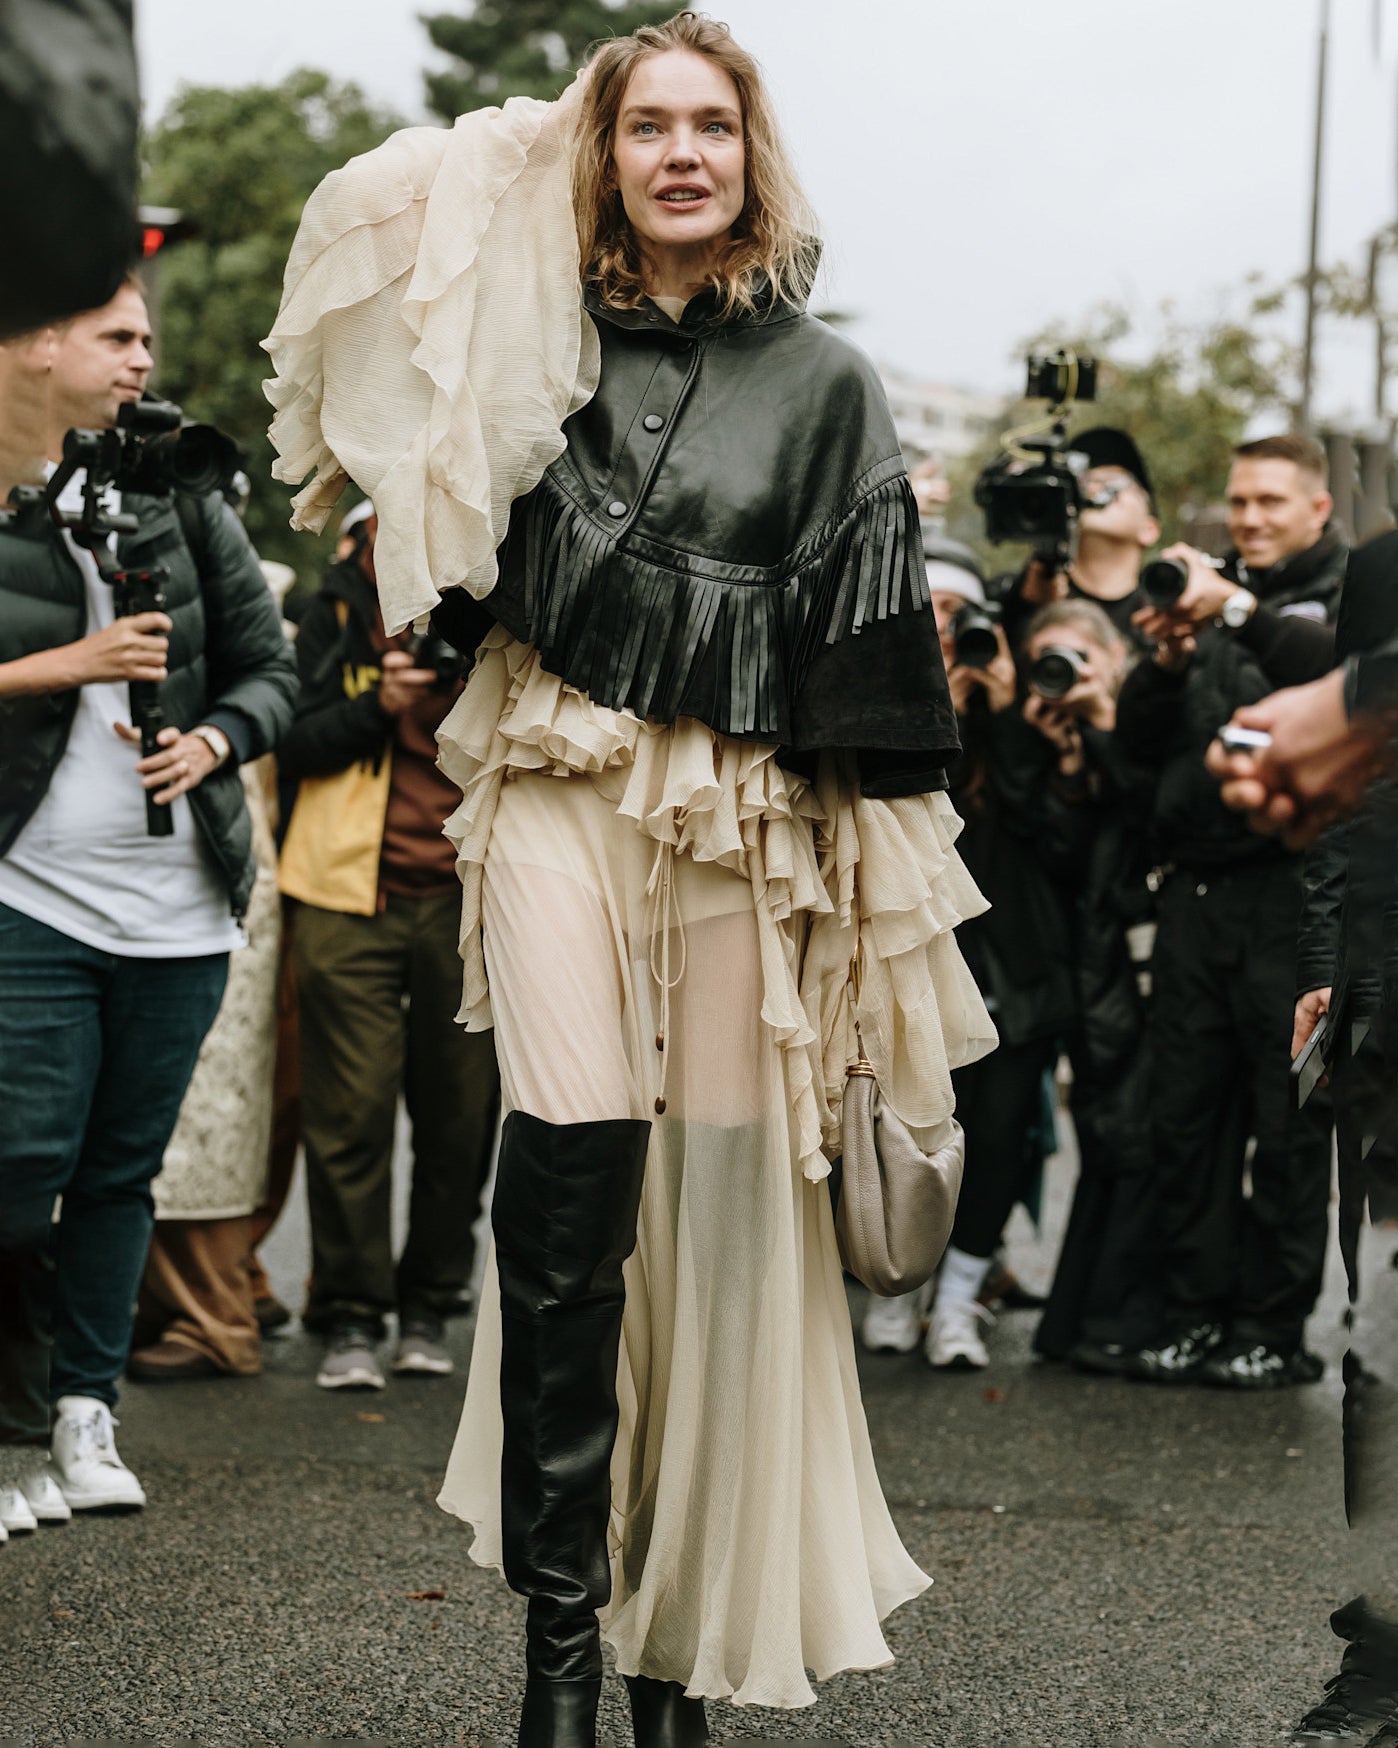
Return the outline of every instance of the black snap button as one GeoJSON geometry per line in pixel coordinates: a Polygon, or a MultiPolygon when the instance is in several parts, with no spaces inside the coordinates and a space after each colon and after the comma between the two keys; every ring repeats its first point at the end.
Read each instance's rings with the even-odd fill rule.
{"type": "Polygon", "coordinates": [[[619,518],[624,517],[627,512],[627,507],[625,503],[619,500],[610,502],[607,508],[607,513],[614,518],[619,518]]]}
{"type": "Polygon", "coordinates": [[[661,416],[652,413],[644,418],[643,423],[645,429],[652,432],[660,430],[663,426],[664,420],[661,416]]]}

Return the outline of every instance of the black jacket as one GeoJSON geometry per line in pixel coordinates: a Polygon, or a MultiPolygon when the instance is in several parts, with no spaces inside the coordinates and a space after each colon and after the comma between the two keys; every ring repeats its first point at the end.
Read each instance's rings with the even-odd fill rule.
{"type": "Polygon", "coordinates": [[[712,292],[693,298],[677,326],[648,300],[633,312],[608,309],[590,292],[585,300],[601,337],[602,365],[599,391],[565,424],[567,447],[533,492],[516,502],[500,553],[500,580],[482,605],[449,591],[436,615],[440,630],[462,649],[473,648],[493,618],[538,649],[545,667],[602,704],[661,721],[694,716],[721,734],[780,743],[796,761],[823,748],[857,748],[865,794],[894,794],[941,787],[958,743],[927,587],[917,512],[882,387],[868,360],[830,327],[790,305],[769,300],[755,316],[720,321],[712,292]]]}
{"type": "Polygon", "coordinates": [[[1265,574],[1254,573],[1246,582],[1263,604],[1241,632],[1206,626],[1199,634],[1197,652],[1181,673],[1169,673],[1152,661],[1141,661],[1126,679],[1118,705],[1118,734],[1127,757],[1158,773],[1153,822],[1155,854],[1164,861],[1199,870],[1288,855],[1273,841],[1251,831],[1245,819],[1223,806],[1217,783],[1203,765],[1207,746],[1239,707],[1257,702],[1278,688],[1320,677],[1333,663],[1333,642],[1324,627],[1277,611],[1301,603],[1316,604],[1333,623],[1338,607],[1348,549],[1333,527],[1312,548],[1265,574]]]}
{"type": "Polygon", "coordinates": [[[966,751],[951,773],[951,799],[965,822],[956,848],[992,908],[957,929],[958,944],[1006,1045],[1065,1037],[1073,1027],[1077,1013],[1071,911],[1061,884],[1049,867],[1056,853],[1069,853],[1064,845],[1046,845],[1040,801],[1053,759],[1047,743],[1022,717],[1017,706],[993,713],[977,695],[961,726],[966,751]]]}
{"type": "MultiPolygon", "coordinates": [[[[1389,777],[1374,785],[1357,817],[1333,827],[1308,853],[1305,864],[1305,899],[1298,941],[1298,993],[1331,986],[1334,1018],[1398,1014],[1398,779],[1389,777]]],[[[1336,634],[1337,655],[1342,661],[1381,649],[1398,635],[1398,531],[1378,536],[1351,555],[1336,634]]]]}
{"type": "MultiPolygon", "coordinates": [[[[172,501],[125,494],[122,508],[136,516],[139,529],[118,539],[118,561],[131,569],[163,564],[169,574],[165,589],[173,627],[161,700],[167,722],[185,731],[203,722],[223,730],[235,755],[189,794],[194,820],[227,885],[232,911],[243,915],[255,873],[249,817],[236,765],[270,750],[291,721],[296,692],[295,664],[255,554],[237,518],[217,495],[194,501],[192,529],[198,549],[197,564],[172,501]]],[[[87,634],[85,585],[77,563],[45,513],[27,513],[0,526],[0,660],[7,661],[75,641],[87,634]]],[[[76,688],[61,693],[0,699],[0,856],[6,853],[37,808],[66,749],[78,699],[76,688]]]]}
{"type": "Polygon", "coordinates": [[[329,776],[361,761],[377,762],[391,741],[395,720],[380,707],[378,684],[383,656],[373,641],[377,620],[375,589],[356,562],[349,560],[330,565],[321,591],[306,605],[295,642],[301,689],[294,723],[281,744],[278,763],[280,775],[293,784],[307,777],[329,776]],[[347,608],[342,626],[337,603],[347,608]]]}

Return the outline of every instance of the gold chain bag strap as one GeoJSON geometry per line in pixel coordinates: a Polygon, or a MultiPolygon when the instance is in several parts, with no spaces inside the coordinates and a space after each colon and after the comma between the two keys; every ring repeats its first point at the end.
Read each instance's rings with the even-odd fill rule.
{"type": "Polygon", "coordinates": [[[842,1108],[842,1176],[836,1210],[837,1239],[844,1267],[875,1295],[891,1298],[923,1285],[936,1269],[949,1242],[964,1168],[964,1135],[953,1120],[949,1140],[933,1154],[926,1153],[883,1098],[865,1051],[856,1016],[862,993],[862,940],[850,966],[859,1057],[848,1070],[842,1108]]]}

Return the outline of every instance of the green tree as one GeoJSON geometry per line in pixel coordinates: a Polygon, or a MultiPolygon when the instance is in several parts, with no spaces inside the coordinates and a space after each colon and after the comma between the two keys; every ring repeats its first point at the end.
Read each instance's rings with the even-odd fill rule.
{"type": "Polygon", "coordinates": [[[278,309],[285,265],[306,199],[327,173],[378,144],[403,122],[391,112],[373,105],[355,85],[335,82],[323,73],[300,69],[275,86],[186,87],[175,97],[146,142],[145,200],[178,208],[199,227],[196,238],[173,246],[160,262],[159,356],[155,385],[193,418],[215,424],[244,445],[252,491],[246,524],[260,553],[311,571],[323,558],[331,537],[316,543],[289,530],[291,488],[271,479],[273,452],[265,434],[272,411],[260,387],[272,368],[259,343],[270,331],[278,309]]]}
{"type": "MultiPolygon", "coordinates": [[[[1182,520],[1220,496],[1232,450],[1256,418],[1274,414],[1279,424],[1289,421],[1295,355],[1260,319],[1271,310],[1273,299],[1251,286],[1246,314],[1224,313],[1201,321],[1185,322],[1166,304],[1153,333],[1144,343],[1131,314],[1120,305],[1102,304],[1078,324],[1057,324],[1025,342],[1023,352],[1054,350],[1061,346],[1098,359],[1098,398],[1072,409],[1069,432],[1104,423],[1125,429],[1137,440],[1151,472],[1165,543],[1179,537],[1182,520]]],[[[998,434],[952,469],[953,498],[952,532],[975,545],[997,569],[1018,561],[1016,548],[987,546],[971,495],[974,478],[999,447],[998,434]]],[[[1005,427],[1019,427],[1044,414],[1043,402],[1020,401],[1006,409],[1005,427]]]]}
{"type": "Polygon", "coordinates": [[[457,63],[453,68],[425,73],[429,109],[449,123],[465,112],[500,103],[517,94],[550,101],[560,95],[596,41],[667,21],[680,8],[669,0],[658,4],[632,0],[466,0],[462,10],[422,16],[433,46],[457,63]]]}

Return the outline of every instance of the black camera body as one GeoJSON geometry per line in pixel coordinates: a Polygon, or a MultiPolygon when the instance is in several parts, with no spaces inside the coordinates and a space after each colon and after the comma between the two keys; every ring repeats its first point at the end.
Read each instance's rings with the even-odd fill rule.
{"type": "Polygon", "coordinates": [[[1075,455],[1066,434],[1067,408],[1075,402],[1096,399],[1096,361],[1062,352],[1028,357],[1026,397],[1051,401],[1047,425],[1006,437],[1002,452],[983,469],[974,487],[974,500],[984,514],[987,538],[994,543],[1025,542],[1056,572],[1070,561],[1075,545],[1077,521],[1082,510],[1092,506],[1081,490],[1082,458],[1075,455]]]}
{"type": "Polygon", "coordinates": [[[1002,616],[998,605],[967,602],[953,616],[950,629],[954,647],[954,660],[956,665],[984,670],[993,662],[999,651],[997,632],[1002,616]]]}
{"type": "Polygon", "coordinates": [[[110,484],[119,491],[158,496],[173,494],[202,495],[226,489],[243,464],[243,454],[238,444],[211,426],[185,421],[180,408],[169,401],[145,399],[121,406],[115,427],[103,430],[72,429],[64,436],[63,457],[71,472],[83,468],[100,489],[110,484]]]}
{"type": "Polygon", "coordinates": [[[433,691],[447,692],[466,676],[467,664],[460,652],[436,632],[431,630],[411,636],[405,647],[416,668],[433,670],[436,676],[433,691]]]}
{"type": "MultiPolygon", "coordinates": [[[[169,576],[162,565],[134,571],[117,564],[109,548],[110,535],[137,532],[138,521],[129,511],[110,511],[104,499],[108,489],[151,496],[200,495],[225,489],[243,464],[240,446],[210,426],[187,423],[178,405],[147,397],[120,407],[115,425],[107,429],[70,429],[63,438],[63,460],[43,488],[15,487],[9,501],[17,520],[41,516],[68,530],[75,542],[89,550],[102,578],[113,588],[115,614],[120,617],[167,609],[164,586],[169,576]],[[84,472],[81,510],[75,513],[59,509],[59,499],[78,471],[84,472]]],[[[140,733],[143,758],[156,754],[165,721],[158,682],[132,680],[128,685],[132,724],[140,733]]],[[[175,830],[172,812],[146,792],[146,817],[149,836],[168,836],[175,830]]]]}

